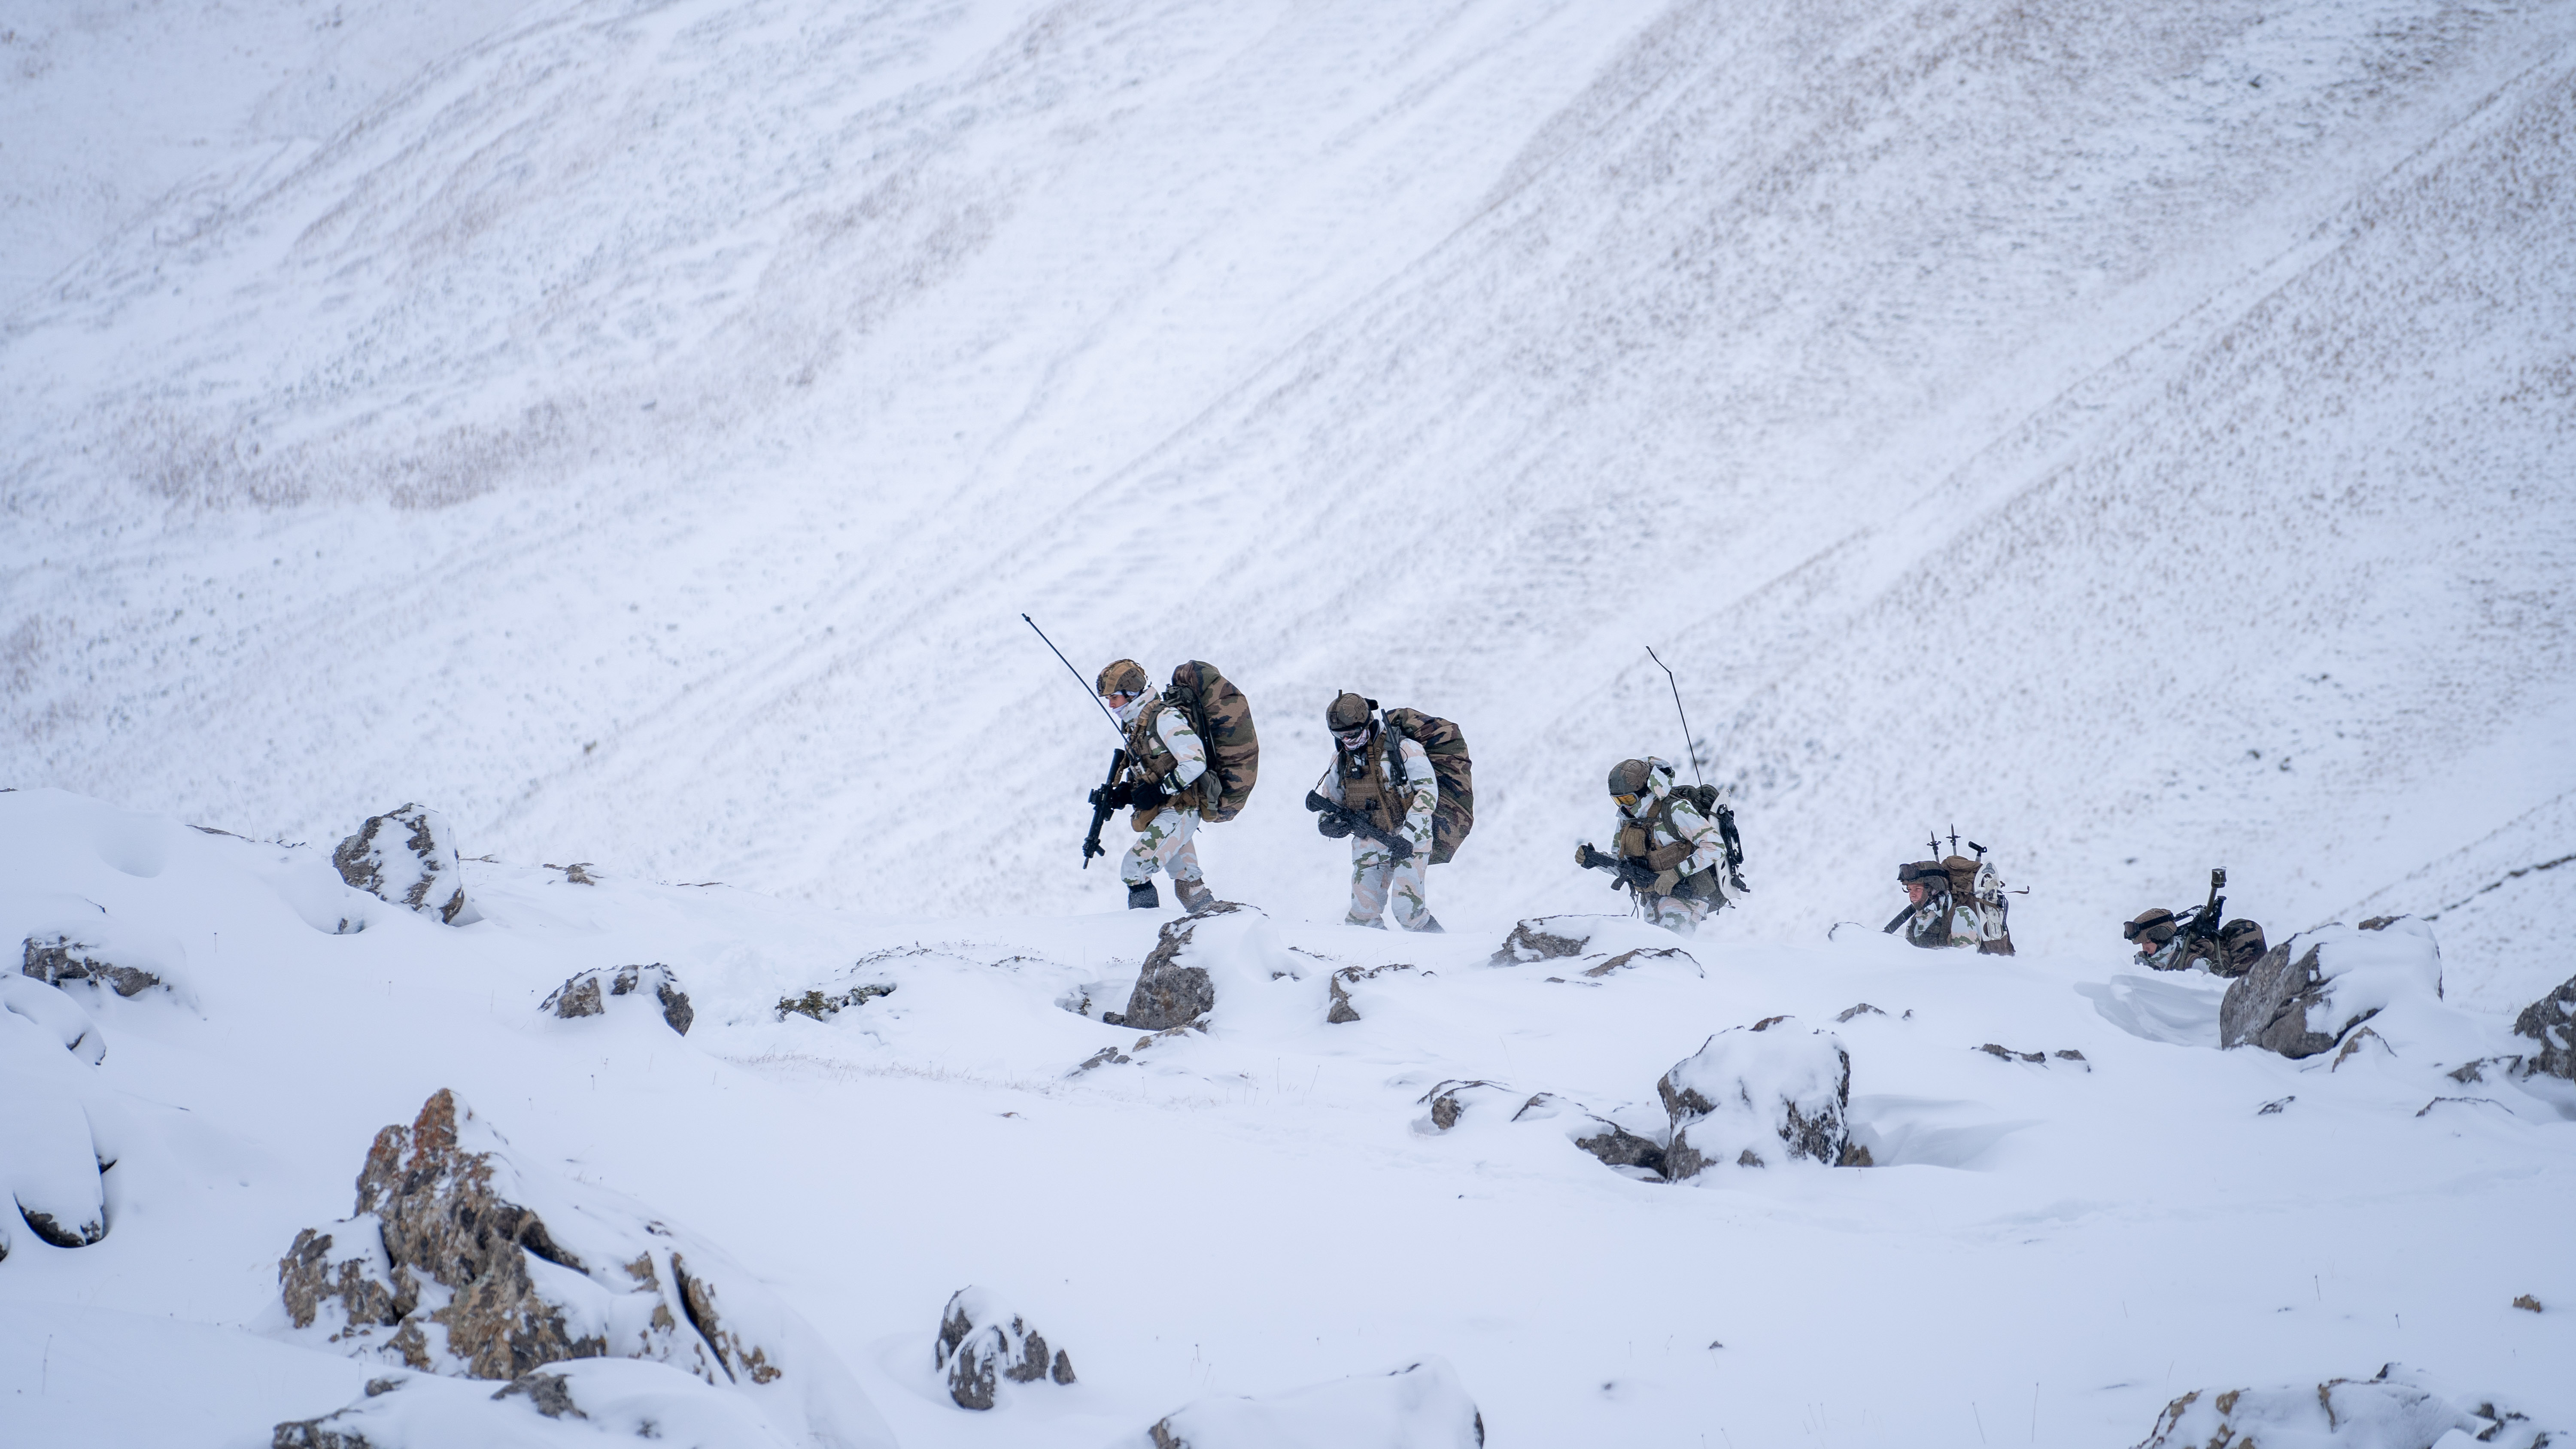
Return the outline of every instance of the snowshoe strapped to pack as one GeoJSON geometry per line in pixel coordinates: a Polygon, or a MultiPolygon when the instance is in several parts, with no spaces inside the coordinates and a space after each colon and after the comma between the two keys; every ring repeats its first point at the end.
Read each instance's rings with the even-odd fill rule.
{"type": "Polygon", "coordinates": [[[1383,717],[1390,728],[1423,747],[1437,778],[1437,799],[1434,812],[1434,842],[1429,864],[1448,863],[1473,827],[1472,760],[1458,725],[1409,707],[1385,711],[1383,717]]]}
{"type": "Polygon", "coordinates": [[[1237,817],[1246,805],[1257,778],[1260,746],[1248,700],[1214,665],[1194,659],[1176,668],[1163,698],[1167,705],[1180,708],[1206,748],[1208,769],[1202,781],[1201,819],[1207,823],[1223,823],[1237,817]]]}

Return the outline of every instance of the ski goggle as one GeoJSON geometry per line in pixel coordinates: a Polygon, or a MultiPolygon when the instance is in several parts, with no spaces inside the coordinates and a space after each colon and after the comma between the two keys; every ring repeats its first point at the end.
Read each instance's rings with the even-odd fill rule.
{"type": "Polygon", "coordinates": [[[1366,742],[1369,732],[1368,726],[1364,725],[1350,729],[1334,731],[1335,738],[1344,748],[1356,750],[1366,742]]]}
{"type": "Polygon", "coordinates": [[[1614,793],[1611,798],[1619,805],[1623,807],[1631,807],[1639,800],[1639,794],[1634,792],[1614,793]]]}
{"type": "Polygon", "coordinates": [[[2170,928],[2174,919],[2169,915],[2159,915],[2144,920],[2125,922],[2122,928],[2124,940],[2137,941],[2143,936],[2153,939],[2153,934],[2161,928],[2170,928]]]}

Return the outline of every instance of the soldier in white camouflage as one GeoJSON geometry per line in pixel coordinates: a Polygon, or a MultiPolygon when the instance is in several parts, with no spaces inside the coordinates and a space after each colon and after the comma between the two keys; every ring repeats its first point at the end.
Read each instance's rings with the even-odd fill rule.
{"type": "Polygon", "coordinates": [[[1587,868],[1614,868],[1648,920],[1679,935],[1692,936],[1701,920],[1735,900],[1723,833],[1693,802],[1675,796],[1672,769],[1664,760],[1624,760],[1610,771],[1607,784],[1616,810],[1614,852],[1605,854],[1586,842],[1577,848],[1577,863],[1587,868]]]}
{"type": "Polygon", "coordinates": [[[1328,706],[1325,719],[1336,744],[1335,760],[1318,794],[1381,832],[1405,840],[1411,851],[1400,860],[1390,845],[1324,818],[1318,826],[1327,836],[1349,833],[1352,853],[1351,904],[1345,919],[1347,924],[1382,929],[1390,904],[1397,923],[1409,931],[1442,932],[1427,905],[1427,867],[1433,849],[1438,782],[1426,750],[1414,740],[1386,726],[1372,701],[1345,691],[1328,706]]]}
{"type": "Polygon", "coordinates": [[[1982,914],[1974,901],[1961,901],[1953,894],[1953,877],[1947,865],[1941,860],[1922,860],[1900,866],[1898,876],[1914,909],[1905,921],[1905,939],[1912,945],[1927,949],[1982,948],[1986,935],[1982,914]]]}
{"type": "Polygon", "coordinates": [[[1137,836],[1119,865],[1131,908],[1152,909],[1161,904],[1152,877],[1158,870],[1168,870],[1182,908],[1196,913],[1216,901],[1205,883],[1194,843],[1208,774],[1205,747],[1182,710],[1167,705],[1136,661],[1123,659],[1102,669],[1096,690],[1126,732],[1130,764],[1124,780],[1111,784],[1111,803],[1131,807],[1131,824],[1137,836]]]}

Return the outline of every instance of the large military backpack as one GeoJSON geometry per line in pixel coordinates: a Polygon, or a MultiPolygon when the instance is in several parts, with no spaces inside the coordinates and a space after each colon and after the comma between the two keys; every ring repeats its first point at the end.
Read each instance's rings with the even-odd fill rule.
{"type": "Polygon", "coordinates": [[[1207,750],[1207,770],[1200,783],[1203,799],[1200,818],[1207,823],[1224,823],[1238,816],[1246,805],[1257,778],[1260,750],[1248,699],[1211,664],[1194,659],[1176,668],[1162,699],[1167,706],[1180,708],[1207,750]]]}
{"type": "MultiPolygon", "coordinates": [[[[1383,712],[1388,726],[1423,747],[1437,779],[1437,799],[1434,812],[1434,842],[1429,864],[1448,863],[1473,827],[1472,761],[1462,733],[1455,723],[1407,707],[1383,712]]],[[[1401,770],[1401,751],[1390,751],[1395,768],[1401,770]]]]}

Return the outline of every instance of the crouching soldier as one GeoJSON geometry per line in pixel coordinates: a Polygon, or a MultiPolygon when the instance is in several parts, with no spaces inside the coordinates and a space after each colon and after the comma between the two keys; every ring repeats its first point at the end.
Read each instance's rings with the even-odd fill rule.
{"type": "Polygon", "coordinates": [[[2217,976],[2230,979],[2246,974],[2269,949],[2261,926],[2246,917],[2229,920],[2212,935],[2192,929],[2193,921],[2162,908],[2150,908],[2123,925],[2123,935],[2138,948],[2134,964],[2161,971],[2183,970],[2200,963],[2217,976]]]}
{"type": "Polygon", "coordinates": [[[1900,866],[1897,877],[1907,892],[1910,907],[1900,918],[1908,944],[1929,949],[1954,948],[1985,948],[1984,922],[1975,902],[1956,899],[1950,867],[1941,860],[1920,860],[1900,866]]]}
{"type": "Polygon", "coordinates": [[[1108,804],[1129,806],[1136,839],[1119,865],[1131,908],[1154,909],[1161,903],[1151,877],[1159,869],[1168,870],[1182,908],[1196,913],[1214,903],[1216,896],[1205,886],[1193,838],[1200,822],[1201,778],[1207,774],[1206,751],[1183,711],[1167,706],[1140,665],[1124,658],[1102,669],[1095,687],[1127,735],[1128,777],[1109,786],[1108,804]]]}
{"type": "Polygon", "coordinates": [[[1614,853],[1605,854],[1584,841],[1575,853],[1578,865],[1615,872],[1648,920],[1680,935],[1691,936],[1702,919],[1733,901],[1725,836],[1694,802],[1676,797],[1670,767],[1659,761],[1629,759],[1611,769],[1607,786],[1616,808],[1614,853]]]}
{"type": "Polygon", "coordinates": [[[1373,701],[1345,691],[1329,705],[1325,718],[1336,745],[1333,764],[1319,793],[1328,808],[1319,811],[1318,830],[1328,837],[1350,837],[1352,855],[1351,900],[1346,923],[1384,929],[1383,919],[1391,904],[1398,924],[1414,931],[1442,932],[1427,906],[1427,868],[1433,851],[1438,784],[1428,753],[1416,740],[1386,727],[1373,701]]]}

